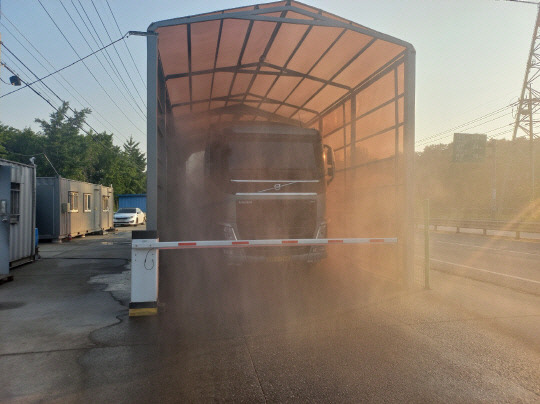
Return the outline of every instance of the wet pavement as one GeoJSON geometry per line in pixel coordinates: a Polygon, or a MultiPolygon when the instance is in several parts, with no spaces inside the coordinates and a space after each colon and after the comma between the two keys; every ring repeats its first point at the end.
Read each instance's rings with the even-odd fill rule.
{"type": "Polygon", "coordinates": [[[218,253],[173,251],[161,254],[161,314],[157,317],[128,319],[129,287],[130,228],[117,233],[40,246],[43,260],[12,270],[15,280],[0,286],[0,403],[55,402],[141,402],[539,402],[540,393],[540,297],[438,272],[432,273],[432,290],[402,290],[385,279],[355,270],[349,264],[331,261],[313,268],[290,265],[266,265],[231,267],[222,264],[218,253]]]}

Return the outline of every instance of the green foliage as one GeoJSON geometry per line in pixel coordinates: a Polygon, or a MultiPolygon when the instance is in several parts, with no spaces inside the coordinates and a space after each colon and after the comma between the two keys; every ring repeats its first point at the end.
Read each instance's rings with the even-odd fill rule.
{"type": "MultiPolygon", "coordinates": [[[[85,109],[74,113],[73,117],[68,117],[69,106],[65,102],[59,109],[51,114],[49,122],[36,118],[36,122],[40,124],[42,131],[39,135],[43,138],[43,151],[51,161],[58,172],[64,177],[82,181],[86,181],[85,174],[85,167],[87,163],[88,150],[90,145],[85,136],[79,133],[87,115],[91,110],[85,109]]],[[[45,172],[43,176],[54,176],[56,172],[48,165],[44,167],[45,172]]]]}
{"type": "Polygon", "coordinates": [[[29,158],[39,152],[43,147],[42,141],[31,129],[27,128],[20,130],[0,124],[0,157],[6,159],[25,163],[29,163],[29,158]]]}
{"type": "Polygon", "coordinates": [[[123,146],[125,154],[126,154],[139,170],[144,171],[146,167],[146,159],[143,153],[139,149],[139,142],[135,142],[131,135],[128,140],[123,146]]]}
{"type": "Polygon", "coordinates": [[[475,163],[452,162],[452,144],[427,146],[424,151],[416,154],[415,169],[417,206],[419,210],[424,199],[430,199],[433,217],[448,217],[460,219],[489,218],[507,220],[527,212],[521,220],[537,220],[540,212],[529,210],[531,201],[540,201],[540,142],[537,138],[534,145],[535,157],[535,194],[532,196],[532,173],[530,159],[530,142],[526,139],[518,139],[513,142],[509,140],[490,140],[487,145],[485,160],[475,163]]]}
{"type": "Polygon", "coordinates": [[[81,130],[91,110],[85,109],[71,113],[68,104],[64,103],[59,109],[51,114],[49,120],[35,119],[41,125],[41,131],[36,133],[29,128],[21,130],[0,124],[0,158],[29,164],[30,157],[36,156],[37,176],[56,176],[55,169],[63,177],[71,179],[106,185],[112,185],[116,194],[145,193],[146,185],[146,158],[139,148],[139,143],[135,142],[132,137],[121,148],[113,144],[113,135],[105,132],[101,133],[90,132],[86,133],[81,130]],[[52,165],[47,161],[46,156],[50,161],[52,165]]]}

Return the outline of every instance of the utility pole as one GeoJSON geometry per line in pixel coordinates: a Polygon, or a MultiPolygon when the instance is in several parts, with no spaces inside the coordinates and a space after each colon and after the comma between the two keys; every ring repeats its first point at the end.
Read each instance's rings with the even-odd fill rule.
{"type": "Polygon", "coordinates": [[[492,176],[491,183],[492,187],[491,192],[491,219],[496,221],[498,212],[497,195],[497,158],[496,141],[497,140],[493,139],[490,145],[492,148],[492,173],[491,171],[492,176]]]}
{"type": "Polygon", "coordinates": [[[534,124],[538,122],[534,120],[534,115],[540,108],[540,38],[539,34],[540,22],[540,4],[526,1],[522,1],[508,0],[512,1],[538,5],[538,9],[536,21],[528,58],[525,75],[519,100],[514,127],[512,140],[515,141],[521,132],[529,139],[529,159],[531,176],[531,200],[535,199],[535,163],[534,140],[539,137],[535,135],[534,124]]]}

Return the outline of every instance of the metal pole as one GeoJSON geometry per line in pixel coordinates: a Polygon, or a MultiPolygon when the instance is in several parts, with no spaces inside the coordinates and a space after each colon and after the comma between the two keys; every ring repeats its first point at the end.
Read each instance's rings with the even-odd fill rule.
{"type": "Polygon", "coordinates": [[[531,156],[532,184],[532,199],[534,202],[535,198],[535,163],[534,144],[534,137],[531,137],[531,156]]]}
{"type": "Polygon", "coordinates": [[[406,282],[411,288],[414,283],[414,240],[415,236],[414,221],[414,168],[415,146],[415,51],[412,47],[407,50],[404,69],[405,79],[404,122],[404,134],[403,147],[404,167],[403,180],[405,184],[404,197],[404,211],[405,217],[402,226],[403,233],[397,236],[402,237],[403,241],[402,245],[405,249],[404,254],[404,265],[406,272],[406,282]]]}
{"type": "Polygon", "coordinates": [[[529,98],[528,102],[529,112],[529,139],[530,141],[529,154],[531,170],[531,201],[534,201],[535,192],[535,188],[534,184],[535,180],[534,175],[534,154],[533,149],[534,141],[533,118],[532,94],[532,86],[529,86],[529,98]]]}
{"type": "Polygon", "coordinates": [[[424,279],[425,283],[424,288],[429,290],[430,288],[430,239],[429,235],[430,217],[430,200],[426,199],[424,202],[424,226],[425,256],[424,275],[424,279]]]}
{"type": "Polygon", "coordinates": [[[497,162],[497,158],[496,141],[494,138],[492,145],[492,160],[493,164],[492,175],[492,179],[491,212],[491,219],[494,220],[497,218],[497,162]]]}
{"type": "Polygon", "coordinates": [[[157,99],[158,95],[158,51],[157,47],[159,38],[155,35],[148,35],[147,38],[147,193],[147,230],[157,230],[158,192],[158,137],[157,133],[158,129],[158,116],[157,118],[158,103],[157,99]]]}
{"type": "MultiPolygon", "coordinates": [[[[538,36],[538,29],[540,25],[540,5],[539,3],[536,21],[531,43],[526,69],[525,75],[519,100],[514,127],[512,139],[515,140],[517,136],[517,132],[520,125],[519,125],[522,115],[523,105],[525,101],[525,92],[527,88],[527,85],[530,81],[529,76],[530,70],[533,65],[533,58],[535,51],[535,46],[536,40],[538,36]]],[[[532,111],[529,112],[532,114],[532,111]]]]}

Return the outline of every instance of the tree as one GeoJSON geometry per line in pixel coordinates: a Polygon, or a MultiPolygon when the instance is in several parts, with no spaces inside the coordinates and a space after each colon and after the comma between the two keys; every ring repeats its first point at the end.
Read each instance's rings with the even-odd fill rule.
{"type": "Polygon", "coordinates": [[[34,156],[38,157],[43,148],[42,142],[39,136],[29,128],[21,130],[15,128],[0,124],[0,157],[9,160],[16,161],[28,164],[30,157],[34,156]]]}
{"type": "Polygon", "coordinates": [[[144,173],[146,169],[146,159],[143,153],[139,149],[139,142],[135,142],[131,135],[127,142],[123,144],[124,151],[129,159],[134,163],[138,170],[142,173],[144,173]]]}
{"type": "MultiPolygon", "coordinates": [[[[79,133],[90,110],[86,109],[79,111],[73,111],[73,116],[68,116],[69,104],[65,101],[59,109],[50,114],[50,120],[46,121],[41,119],[36,119],[35,122],[39,123],[42,129],[40,135],[44,137],[43,146],[43,151],[47,156],[58,172],[63,177],[82,181],[86,181],[85,172],[85,167],[88,162],[88,149],[89,145],[84,136],[79,133]]],[[[55,176],[54,170],[50,166],[45,168],[46,172],[45,176],[55,176]]]]}
{"type": "Polygon", "coordinates": [[[123,144],[125,161],[124,163],[128,171],[124,179],[126,182],[126,193],[131,193],[135,194],[140,193],[145,193],[146,189],[146,159],[143,153],[139,149],[139,142],[135,142],[131,135],[127,142],[123,144]]]}
{"type": "MultiPolygon", "coordinates": [[[[421,207],[422,199],[431,199],[432,213],[435,216],[470,219],[475,218],[498,218],[504,220],[512,218],[521,212],[526,212],[531,200],[532,176],[529,158],[530,144],[527,139],[518,139],[514,141],[493,139],[488,142],[485,160],[474,163],[452,162],[452,145],[435,145],[426,147],[423,152],[416,154],[415,173],[417,208],[421,207]]],[[[529,216],[521,220],[540,220],[540,211],[525,213],[529,216]]],[[[540,140],[536,139],[535,149],[536,161],[540,161],[540,140]]],[[[540,178],[540,163],[535,166],[535,178],[540,178]]],[[[535,188],[536,201],[540,192],[540,183],[535,188]]]]}
{"type": "Polygon", "coordinates": [[[113,185],[116,194],[129,193],[144,193],[146,188],[146,158],[139,148],[139,143],[134,141],[132,137],[121,147],[115,146],[113,142],[113,134],[88,132],[82,133],[82,128],[90,111],[86,109],[70,112],[69,103],[64,103],[59,109],[50,114],[49,120],[35,119],[41,126],[41,132],[36,133],[29,128],[21,130],[0,124],[0,157],[28,164],[31,156],[37,157],[37,176],[55,176],[56,173],[44,155],[46,155],[62,177],[106,185],[113,185]]]}

